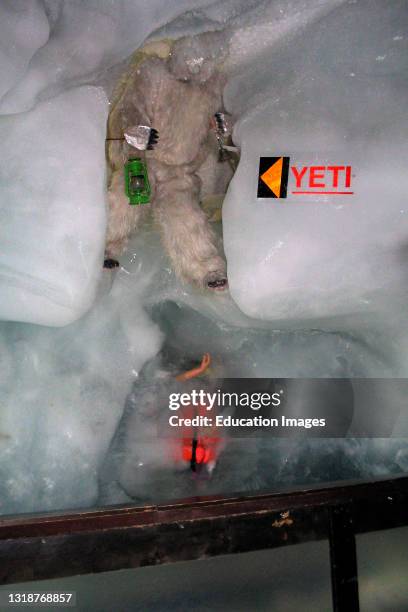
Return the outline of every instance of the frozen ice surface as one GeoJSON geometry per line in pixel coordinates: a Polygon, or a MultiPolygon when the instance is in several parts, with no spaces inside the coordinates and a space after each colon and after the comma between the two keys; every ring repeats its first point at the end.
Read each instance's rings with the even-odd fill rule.
{"type": "MultiPolygon", "coordinates": [[[[36,35],[11,56],[0,55],[0,67],[6,76],[0,110],[1,229],[0,316],[23,323],[3,322],[0,327],[0,513],[64,508],[201,493],[286,487],[292,484],[397,473],[406,470],[406,441],[388,441],[234,441],[226,447],[211,481],[199,482],[173,468],[166,447],[152,437],[152,422],[146,410],[152,400],[160,413],[158,376],[209,350],[220,368],[230,376],[295,377],[388,376],[407,375],[406,318],[404,163],[406,156],[406,2],[296,0],[236,2],[148,2],[95,0],[60,2],[32,2],[22,19],[14,19],[10,1],[0,8],[10,32],[35,29],[36,35]],[[109,293],[110,272],[101,271],[104,241],[104,142],[107,99],[94,82],[102,82],[104,70],[126,58],[157,27],[161,36],[223,27],[231,46],[226,104],[237,120],[234,137],[242,149],[242,159],[228,193],[224,211],[224,234],[232,296],[206,296],[176,282],[154,234],[144,230],[132,243],[109,293]],[[255,197],[259,155],[291,154],[348,155],[357,169],[356,196],[352,206],[258,202],[255,197]],[[99,282],[99,296],[89,311],[99,282]],[[58,329],[33,324],[63,326],[58,329]]],[[[402,418],[393,435],[407,435],[406,419],[402,418]]]]}
{"type": "Polygon", "coordinates": [[[379,442],[328,441],[304,442],[285,440],[233,440],[228,444],[210,481],[195,481],[189,471],[177,469],[172,460],[171,448],[155,435],[157,423],[166,418],[168,380],[185,368],[185,364],[209,349],[219,376],[250,377],[312,376],[325,377],[389,375],[391,370],[386,358],[352,335],[307,331],[276,331],[270,324],[253,321],[241,313],[229,296],[208,296],[177,282],[154,232],[146,228],[132,242],[118,272],[103,271],[96,306],[81,319],[60,329],[28,324],[3,322],[0,328],[0,402],[0,513],[81,507],[99,503],[106,504],[180,497],[185,495],[258,489],[264,487],[281,488],[290,483],[297,484],[335,478],[386,474],[404,470],[406,443],[386,440],[375,457],[379,442]],[[308,457],[311,447],[315,453],[312,465],[308,457]]]}
{"type": "Polygon", "coordinates": [[[65,325],[80,317],[93,303],[103,260],[105,225],[105,167],[104,144],[108,103],[104,92],[99,88],[85,86],[65,92],[22,115],[0,116],[0,212],[1,216],[0,231],[1,254],[0,265],[0,284],[2,296],[0,304],[0,318],[52,325],[65,325]]]}
{"type": "MultiPolygon", "coordinates": [[[[398,439],[386,440],[296,440],[263,438],[228,439],[211,479],[197,479],[188,468],[177,465],[174,460],[174,440],[157,434],[167,417],[168,394],[176,390],[173,376],[187,368],[185,364],[209,350],[213,358],[213,374],[222,377],[342,377],[389,376],[392,370],[385,357],[370,348],[364,341],[350,334],[325,333],[317,330],[277,331],[267,324],[259,327],[236,309],[228,296],[219,296],[220,300],[203,299],[201,295],[173,284],[171,272],[166,282],[165,263],[160,266],[152,292],[146,294],[145,305],[154,321],[160,326],[163,336],[161,355],[147,365],[133,383],[122,418],[100,471],[100,503],[151,502],[192,495],[223,493],[264,489],[277,490],[291,486],[343,479],[377,477],[400,473],[404,470],[407,441],[398,439]]],[[[397,404],[405,410],[405,397],[395,388],[393,396],[380,397],[374,406],[366,402],[366,396],[359,396],[358,386],[353,389],[355,417],[373,410],[371,419],[382,418],[391,407],[397,404]]],[[[299,388],[290,390],[291,402],[297,396],[299,415],[304,414],[303,398],[307,396],[307,381],[299,380],[299,388]]],[[[139,248],[136,240],[130,249],[139,253],[147,247],[139,248]]],[[[325,417],[324,398],[318,398],[325,417]]],[[[349,383],[339,382],[340,393],[349,383]]],[[[401,427],[393,431],[394,436],[401,435],[401,427]]]]}
{"type": "Polygon", "coordinates": [[[242,58],[227,86],[225,96],[227,107],[238,119],[234,133],[235,142],[242,147],[242,158],[227,195],[223,211],[224,239],[231,293],[240,308],[251,317],[273,320],[316,320],[332,316],[393,310],[397,313],[407,298],[407,208],[404,164],[408,151],[406,136],[408,125],[406,106],[408,90],[405,77],[408,64],[407,41],[395,37],[408,28],[407,2],[357,2],[345,2],[333,9],[334,3],[314,3],[315,9],[320,8],[319,19],[308,19],[313,3],[304,3],[304,13],[289,10],[292,3],[270,3],[270,12],[282,14],[281,21],[265,18],[264,22],[232,35],[230,58],[242,58]],[[325,202],[284,200],[256,199],[259,156],[297,155],[321,165],[318,160],[349,159],[355,174],[355,194],[350,200],[330,198],[325,202]]]}
{"type": "Polygon", "coordinates": [[[0,88],[0,196],[1,226],[0,287],[2,294],[0,318],[58,326],[67,324],[82,315],[92,304],[103,258],[105,235],[105,167],[104,144],[108,103],[102,90],[90,86],[104,70],[130,55],[153,30],[184,12],[209,3],[202,0],[185,0],[165,3],[128,0],[72,0],[65,2],[50,0],[27,2],[7,0],[0,5],[0,70],[2,77],[0,88]]]}
{"type": "Polygon", "coordinates": [[[0,67],[1,71],[0,92],[0,100],[10,88],[16,84],[23,76],[31,59],[37,50],[47,42],[49,34],[49,24],[41,0],[31,0],[27,2],[23,0],[2,0],[0,7],[0,67]]]}
{"type": "Polygon", "coordinates": [[[130,278],[127,274],[120,276],[110,292],[111,272],[105,272],[100,287],[100,295],[97,306],[78,322],[59,329],[26,324],[2,323],[0,330],[0,392],[1,402],[0,425],[0,514],[6,513],[86,506],[96,503],[98,492],[98,469],[119,421],[131,383],[144,363],[155,355],[161,344],[161,332],[141,308],[141,296],[151,281],[150,267],[146,264],[130,278]]]}
{"type": "MultiPolygon", "coordinates": [[[[124,59],[136,50],[151,32],[184,12],[210,3],[210,0],[181,0],[166,2],[162,0],[83,0],[70,0],[61,2],[56,0],[44,0],[43,4],[48,15],[51,27],[49,40],[33,57],[27,72],[17,85],[4,98],[0,104],[0,113],[15,113],[30,109],[39,98],[52,95],[64,88],[72,87],[80,81],[94,78],[97,73],[124,59]]],[[[17,30],[23,28],[23,17],[14,25],[17,30]]],[[[25,13],[20,6],[21,16],[25,13]]]]}

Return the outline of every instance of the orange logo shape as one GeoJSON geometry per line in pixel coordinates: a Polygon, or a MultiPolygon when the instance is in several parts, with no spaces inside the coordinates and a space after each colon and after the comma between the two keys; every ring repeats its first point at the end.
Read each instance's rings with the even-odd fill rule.
{"type": "Polygon", "coordinates": [[[260,159],[259,172],[258,189],[257,198],[286,198],[287,194],[287,190],[289,163],[290,158],[282,156],[280,157],[261,157],[260,159]]]}
{"type": "Polygon", "coordinates": [[[283,158],[281,157],[265,172],[260,177],[263,181],[271,190],[274,193],[275,197],[279,198],[281,189],[282,170],[283,164],[283,158]]]}

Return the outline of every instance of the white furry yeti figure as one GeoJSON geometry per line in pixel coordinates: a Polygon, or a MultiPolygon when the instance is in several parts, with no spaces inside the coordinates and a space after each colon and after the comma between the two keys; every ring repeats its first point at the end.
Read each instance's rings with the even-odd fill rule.
{"type": "Polygon", "coordinates": [[[127,128],[137,125],[148,125],[159,131],[159,141],[153,150],[145,152],[152,192],[151,204],[147,206],[130,206],[124,189],[124,142],[113,143],[109,150],[112,174],[108,190],[109,212],[106,251],[106,258],[116,258],[124,250],[128,237],[135,229],[146,208],[152,207],[154,216],[161,229],[163,243],[179,277],[198,286],[214,290],[224,290],[227,285],[225,261],[218,255],[217,242],[206,215],[199,205],[201,181],[197,173],[216,141],[211,142],[211,119],[221,107],[223,79],[216,69],[216,62],[224,55],[219,35],[214,33],[193,37],[187,37],[175,42],[168,58],[148,57],[139,63],[120,101],[114,129],[122,137],[127,128]]]}

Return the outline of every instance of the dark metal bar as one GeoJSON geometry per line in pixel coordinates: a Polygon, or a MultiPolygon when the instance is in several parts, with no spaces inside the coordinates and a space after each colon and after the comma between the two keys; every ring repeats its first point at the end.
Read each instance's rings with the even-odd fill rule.
{"type": "Polygon", "coordinates": [[[0,584],[113,570],[257,550],[308,541],[329,538],[330,514],[334,508],[348,507],[353,515],[353,533],[408,525],[408,478],[399,478],[391,480],[340,485],[274,494],[198,498],[145,507],[126,507],[37,516],[7,517],[0,519],[0,584]]]}
{"type": "Polygon", "coordinates": [[[329,513],[330,521],[330,534],[329,538],[330,546],[330,554],[333,608],[334,612],[359,612],[358,568],[357,563],[356,542],[353,521],[353,514],[349,506],[338,506],[330,509],[329,513]]]}
{"type": "Polygon", "coordinates": [[[111,507],[94,510],[80,510],[69,513],[54,512],[30,515],[0,516],[0,540],[11,537],[60,534],[99,529],[116,528],[161,523],[168,521],[199,518],[209,518],[237,513],[242,514],[266,510],[278,512],[288,508],[301,509],[318,506],[328,507],[350,503],[351,501],[358,502],[354,511],[359,519],[356,526],[356,531],[371,531],[377,529],[378,519],[373,512],[366,513],[364,508],[371,509],[373,503],[377,506],[382,505],[385,513],[391,505],[396,526],[404,525],[408,519],[408,509],[401,508],[399,502],[408,499],[408,476],[383,480],[337,484],[324,487],[313,487],[277,493],[260,493],[253,495],[202,496],[148,506],[133,506],[111,507]],[[398,508],[403,512],[398,514],[398,508]],[[370,526],[365,530],[365,524],[370,526]]]}

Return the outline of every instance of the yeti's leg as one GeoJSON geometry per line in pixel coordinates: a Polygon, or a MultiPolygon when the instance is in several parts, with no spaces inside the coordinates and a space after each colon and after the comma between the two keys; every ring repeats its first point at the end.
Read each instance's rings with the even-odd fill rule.
{"type": "Polygon", "coordinates": [[[156,176],[156,194],[154,202],[154,214],[161,228],[163,242],[177,274],[182,278],[199,286],[213,290],[222,290],[227,287],[226,266],[224,260],[219,256],[216,244],[216,237],[212,230],[205,214],[198,204],[199,186],[199,179],[180,168],[179,170],[173,169],[173,174],[159,171],[156,176]]]}
{"type": "Polygon", "coordinates": [[[106,241],[105,256],[106,260],[114,261],[123,253],[130,235],[135,229],[142,214],[142,206],[129,205],[124,186],[124,174],[122,169],[114,172],[112,178],[108,191],[108,223],[106,241]]]}

